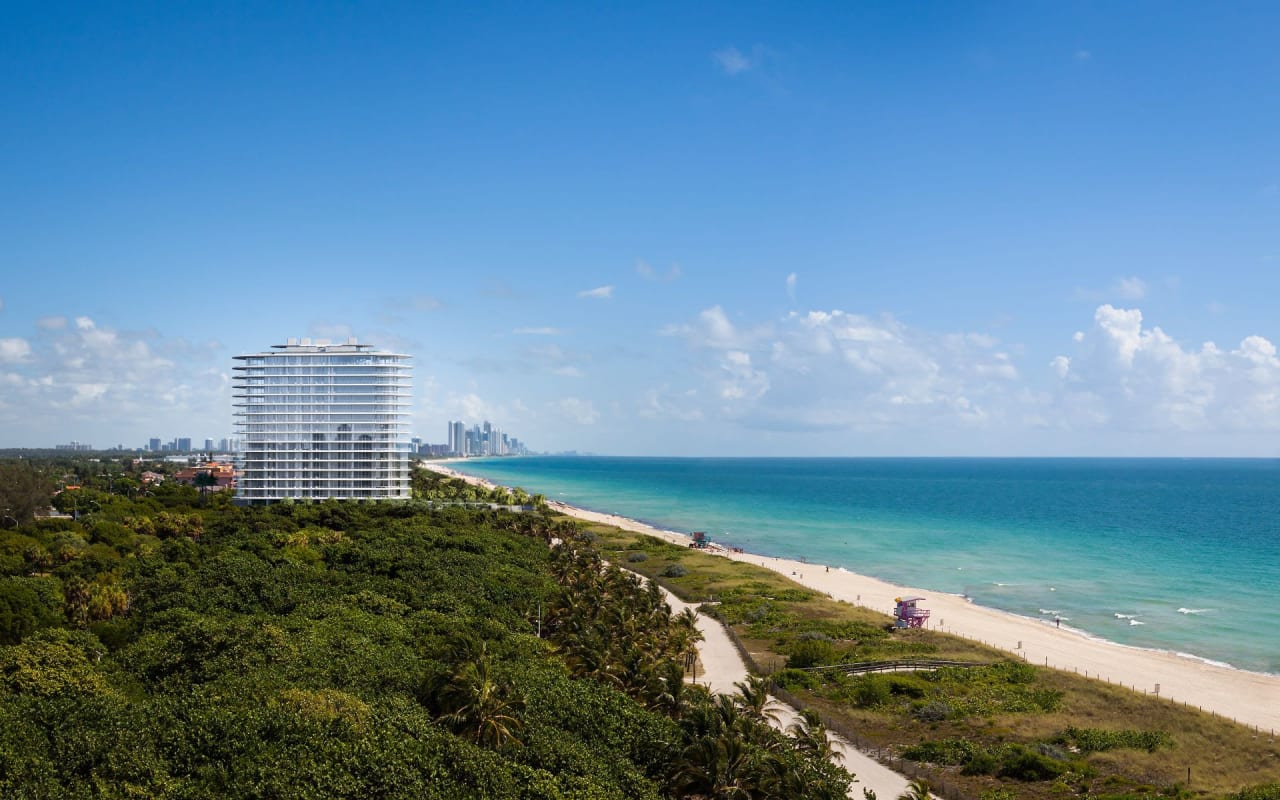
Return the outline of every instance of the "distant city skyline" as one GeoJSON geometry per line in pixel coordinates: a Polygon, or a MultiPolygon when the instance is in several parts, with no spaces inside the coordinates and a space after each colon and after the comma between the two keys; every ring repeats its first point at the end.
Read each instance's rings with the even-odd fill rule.
{"type": "Polygon", "coordinates": [[[193,445],[233,432],[231,357],[292,336],[369,341],[414,356],[412,432],[436,445],[450,421],[495,421],[541,450],[633,455],[955,455],[1280,456],[1280,324],[1273,307],[1280,290],[1279,5],[1129,4],[949,4],[545,6],[268,6],[247,10],[180,3],[141,8],[5,6],[0,164],[0,447],[139,444],[193,434],[193,445]]]}

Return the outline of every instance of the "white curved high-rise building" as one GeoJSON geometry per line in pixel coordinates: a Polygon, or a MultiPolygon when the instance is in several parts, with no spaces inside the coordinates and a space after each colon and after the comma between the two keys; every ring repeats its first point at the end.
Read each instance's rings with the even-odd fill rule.
{"type": "Polygon", "coordinates": [[[340,345],[307,338],[273,346],[271,351],[235,356],[236,423],[241,440],[236,502],[245,505],[272,503],[288,498],[311,500],[331,498],[366,500],[410,498],[409,454],[411,449],[409,411],[411,400],[410,356],[377,350],[350,339],[340,345]]]}

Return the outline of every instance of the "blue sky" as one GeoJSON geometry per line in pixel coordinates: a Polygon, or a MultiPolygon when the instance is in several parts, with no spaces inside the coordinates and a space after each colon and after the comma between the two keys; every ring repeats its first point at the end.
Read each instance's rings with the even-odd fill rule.
{"type": "Polygon", "coordinates": [[[75,439],[100,445],[231,434],[230,357],[299,336],[356,337],[415,355],[415,425],[427,441],[444,441],[446,419],[490,420],[541,449],[672,455],[1276,455],[1280,449],[1280,334],[1274,312],[1280,281],[1280,10],[1272,3],[880,3],[858,4],[508,4],[3,4],[0,21],[0,446],[37,446],[75,439]]]}

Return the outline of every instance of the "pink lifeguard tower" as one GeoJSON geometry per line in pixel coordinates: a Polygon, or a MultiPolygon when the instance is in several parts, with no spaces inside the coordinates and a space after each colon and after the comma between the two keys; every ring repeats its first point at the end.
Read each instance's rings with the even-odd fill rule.
{"type": "Polygon", "coordinates": [[[915,628],[923,628],[930,615],[930,611],[916,605],[926,598],[920,597],[901,597],[895,599],[895,627],[900,629],[915,628]]]}

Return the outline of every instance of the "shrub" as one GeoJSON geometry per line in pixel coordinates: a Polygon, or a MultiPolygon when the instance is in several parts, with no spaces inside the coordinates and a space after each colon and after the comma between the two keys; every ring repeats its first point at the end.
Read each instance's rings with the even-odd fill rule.
{"type": "Polygon", "coordinates": [[[828,642],[833,642],[833,637],[819,631],[810,630],[800,634],[797,638],[802,641],[812,640],[828,642]]]}
{"type": "Polygon", "coordinates": [[[627,554],[627,561],[633,563],[645,562],[649,557],[647,553],[642,551],[634,551],[627,554]]]}
{"type": "Polygon", "coordinates": [[[813,673],[799,669],[785,668],[770,676],[771,680],[778,686],[784,689],[793,690],[797,689],[812,690],[816,689],[821,683],[817,676],[813,673]]]}
{"type": "Polygon", "coordinates": [[[1029,782],[1050,780],[1058,777],[1067,771],[1067,765],[1061,762],[1032,751],[1021,745],[1011,745],[1001,761],[998,776],[1029,782]]]}
{"type": "Polygon", "coordinates": [[[936,722],[944,720],[954,715],[955,711],[951,704],[940,700],[935,700],[913,707],[912,716],[918,720],[925,722],[936,722]]]}
{"type": "Polygon", "coordinates": [[[1237,793],[1228,796],[1228,800],[1280,800],[1280,783],[1270,783],[1246,788],[1237,793]]]}
{"type": "Polygon", "coordinates": [[[863,678],[858,681],[853,691],[853,701],[856,706],[864,708],[871,708],[888,703],[892,696],[888,681],[881,676],[871,675],[863,678]]]}
{"type": "Polygon", "coordinates": [[[835,649],[830,642],[817,639],[807,639],[796,642],[792,647],[787,662],[789,668],[801,668],[826,665],[835,662],[835,649]]]}
{"type": "Polygon", "coordinates": [[[1172,737],[1163,731],[1125,730],[1109,730],[1093,728],[1081,728],[1069,727],[1054,740],[1059,743],[1073,745],[1084,753],[1101,752],[1113,749],[1140,749],[1152,754],[1162,747],[1173,747],[1172,737]]]}
{"type": "Polygon", "coordinates": [[[977,755],[984,752],[982,746],[969,740],[961,738],[950,738],[926,742],[905,748],[901,754],[903,758],[915,761],[950,766],[961,765],[969,762],[977,755]]]}
{"type": "Polygon", "coordinates": [[[986,751],[982,751],[975,754],[968,762],[964,764],[961,771],[963,775],[989,775],[993,774],[998,770],[1000,763],[994,754],[986,751]]]}
{"type": "Polygon", "coordinates": [[[680,564],[671,564],[662,570],[661,575],[662,577],[677,578],[686,576],[689,572],[688,568],[680,564]]]}

